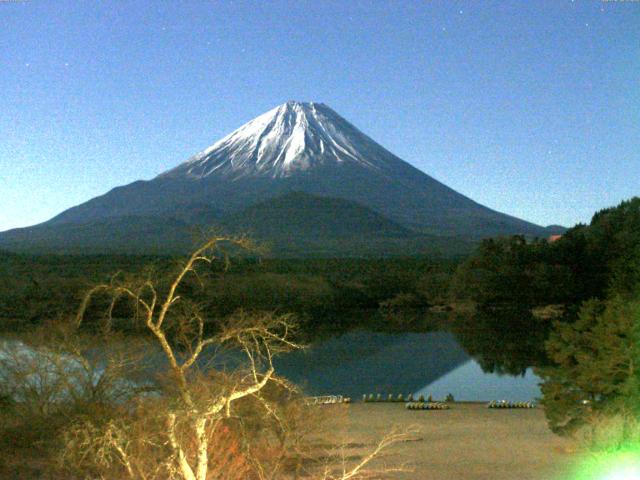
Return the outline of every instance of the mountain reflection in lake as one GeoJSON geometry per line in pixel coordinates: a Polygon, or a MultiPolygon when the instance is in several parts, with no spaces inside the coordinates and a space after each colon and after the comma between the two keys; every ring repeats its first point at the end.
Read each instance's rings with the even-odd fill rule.
{"type": "MultiPolygon", "coordinates": [[[[421,333],[386,333],[357,330],[315,343],[305,350],[288,353],[276,358],[276,371],[302,387],[307,395],[345,395],[357,400],[364,394],[397,394],[431,395],[436,399],[442,399],[450,392],[456,400],[477,401],[504,399],[515,401],[534,400],[541,395],[538,385],[539,380],[528,368],[525,375],[514,376],[483,372],[480,364],[471,358],[452,333],[441,331],[421,333]]],[[[236,368],[242,361],[242,355],[229,351],[213,358],[210,351],[201,357],[202,368],[236,368]]],[[[148,375],[166,369],[166,361],[162,353],[152,347],[146,352],[144,364],[139,367],[148,375]]],[[[42,355],[18,341],[5,341],[5,350],[10,343],[24,355],[42,355]]],[[[88,353],[97,357],[99,365],[100,349],[88,353]]],[[[46,359],[43,355],[40,363],[46,368],[46,359]]],[[[75,365],[71,359],[69,365],[75,365]]]]}
{"type": "Polygon", "coordinates": [[[427,396],[432,395],[434,399],[444,399],[448,393],[452,393],[457,401],[484,401],[505,399],[511,401],[533,401],[541,396],[539,385],[541,379],[532,373],[532,369],[527,369],[524,376],[501,375],[494,373],[485,373],[475,360],[470,360],[441,378],[419,390],[413,394],[427,396]]]}
{"type": "Polygon", "coordinates": [[[484,373],[478,364],[470,358],[451,333],[445,332],[411,333],[384,333],[364,331],[353,331],[331,339],[314,344],[305,351],[287,354],[277,360],[276,371],[303,387],[307,394],[343,394],[358,399],[365,393],[398,394],[431,394],[436,398],[443,398],[448,393],[452,393],[457,400],[483,401],[505,398],[511,400],[532,400],[539,396],[538,379],[529,370],[524,377],[502,376],[490,373],[484,373]]]}

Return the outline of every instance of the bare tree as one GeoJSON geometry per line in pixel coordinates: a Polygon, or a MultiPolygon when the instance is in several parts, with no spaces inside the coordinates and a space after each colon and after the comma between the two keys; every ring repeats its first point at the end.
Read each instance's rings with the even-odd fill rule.
{"type": "MultiPolygon", "coordinates": [[[[258,316],[238,315],[219,327],[215,333],[206,335],[205,317],[198,307],[180,296],[180,289],[188,274],[198,278],[198,267],[223,258],[219,253],[219,247],[225,243],[242,248],[250,248],[252,244],[248,239],[219,236],[211,239],[195,250],[170,281],[167,291],[161,294],[152,277],[136,283],[115,282],[95,286],[86,295],[77,314],[77,325],[81,324],[91,300],[97,293],[106,292],[112,296],[107,318],[109,322],[116,302],[123,297],[133,302],[137,317],[156,341],[167,361],[171,383],[177,397],[175,404],[164,413],[167,442],[171,454],[170,469],[176,477],[185,480],[204,480],[208,478],[211,433],[223,419],[232,417],[235,403],[248,397],[259,399],[268,413],[274,414],[275,410],[260,393],[272,382],[289,389],[289,383],[276,376],[273,361],[274,354],[302,347],[292,340],[294,325],[288,315],[263,314],[258,316]],[[245,356],[244,367],[230,375],[219,373],[218,380],[225,379],[207,391],[203,391],[198,382],[198,361],[207,347],[221,347],[234,344],[245,356]]],[[[118,429],[111,425],[107,436],[129,476],[136,476],[127,455],[124,437],[116,433],[118,429]]]]}
{"type": "Polygon", "coordinates": [[[386,478],[390,475],[396,473],[407,473],[413,471],[411,467],[405,464],[401,464],[387,465],[382,458],[387,451],[394,445],[406,442],[415,441],[421,439],[417,435],[419,430],[415,427],[411,427],[406,430],[402,430],[394,428],[386,434],[371,448],[363,454],[359,456],[358,460],[348,462],[344,453],[345,445],[340,446],[342,457],[341,461],[325,464],[322,475],[319,478],[323,480],[353,480],[374,479],[386,478]],[[380,465],[374,468],[372,465],[376,460],[380,465]]]}
{"type": "MultiPolygon", "coordinates": [[[[356,460],[338,462],[333,454],[321,456],[334,459],[324,466],[314,459],[314,447],[303,438],[317,426],[293,385],[275,373],[274,355],[302,347],[294,339],[295,325],[290,316],[270,313],[250,314],[241,311],[223,321],[213,322],[199,306],[190,300],[189,289],[202,281],[203,268],[215,261],[227,261],[220,247],[229,246],[249,249],[254,245],[247,239],[215,236],[196,249],[164,284],[151,274],[135,278],[114,277],[111,282],[95,286],[84,297],[75,319],[76,330],[87,320],[89,307],[96,297],[109,297],[102,337],[109,339],[114,314],[120,301],[126,300],[133,308],[132,318],[148,335],[156,349],[145,348],[142,355],[148,357],[159,351],[166,369],[150,389],[142,383],[120,381],[128,368],[140,368],[140,344],[133,354],[112,344],[103,362],[88,361],[82,349],[70,350],[84,376],[88,398],[101,398],[111,401],[109,415],[77,416],[64,432],[65,447],[60,458],[62,467],[95,478],[175,479],[180,480],[247,479],[268,480],[290,476],[297,478],[321,478],[325,480],[351,480],[382,477],[384,473],[406,470],[402,467],[370,468],[371,462],[391,445],[408,439],[411,433],[393,431],[356,460]],[[231,368],[212,363],[212,358],[230,360],[231,368]]],[[[73,386],[79,382],[60,375],[62,381],[73,386]]],[[[61,373],[70,370],[63,364],[59,364],[61,373]]]]}

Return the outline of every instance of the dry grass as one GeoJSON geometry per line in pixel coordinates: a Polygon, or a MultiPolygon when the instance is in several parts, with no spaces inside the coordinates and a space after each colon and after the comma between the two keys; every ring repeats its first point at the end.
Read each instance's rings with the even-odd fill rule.
{"type": "Polygon", "coordinates": [[[399,472],[389,478],[398,479],[449,480],[453,479],[476,480],[552,480],[568,478],[575,458],[570,452],[574,451],[573,442],[553,434],[547,427],[543,409],[525,410],[493,410],[479,404],[454,404],[450,410],[436,411],[407,411],[402,404],[366,404],[359,403],[350,405],[331,405],[317,408],[332,409],[336,412],[334,424],[328,427],[338,435],[349,448],[345,449],[344,456],[352,458],[362,454],[394,425],[404,430],[415,425],[420,431],[412,440],[397,444],[390,448],[378,462],[385,462],[389,465],[407,464],[413,467],[413,473],[399,472]]]}
{"type": "MultiPolygon", "coordinates": [[[[308,462],[302,462],[312,470],[322,471],[322,464],[332,467],[333,472],[356,465],[372,451],[380,440],[395,425],[399,431],[408,431],[415,425],[417,431],[381,453],[369,466],[370,474],[360,478],[374,478],[442,480],[458,479],[471,480],[556,480],[569,478],[576,455],[576,444],[555,435],[548,430],[542,409],[528,410],[491,410],[480,404],[454,404],[450,410],[436,411],[407,411],[402,404],[358,404],[315,406],[307,415],[307,420],[314,426],[311,444],[316,446],[308,451],[308,462]],[[398,471],[383,475],[375,473],[385,468],[395,469],[409,466],[413,471],[398,471]]],[[[2,439],[2,453],[0,457],[0,478],[58,478],[51,464],[42,464],[47,454],[38,450],[39,443],[27,435],[38,433],[18,425],[12,430],[9,425],[4,425],[6,429],[2,439]]],[[[228,458],[215,458],[215,463],[226,464],[228,458]]],[[[311,475],[314,479],[323,476],[311,475]]]]}

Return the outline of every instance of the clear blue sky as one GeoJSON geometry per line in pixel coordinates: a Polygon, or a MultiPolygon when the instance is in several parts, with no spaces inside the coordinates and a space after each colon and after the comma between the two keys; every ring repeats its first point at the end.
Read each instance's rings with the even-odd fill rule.
{"type": "Polygon", "coordinates": [[[0,230],[42,222],[63,210],[125,183],[155,177],[259,114],[289,99],[326,103],[392,152],[449,186],[487,206],[541,224],[586,222],[594,211],[640,193],[640,2],[628,0],[464,1],[177,1],[0,0],[0,230]]]}

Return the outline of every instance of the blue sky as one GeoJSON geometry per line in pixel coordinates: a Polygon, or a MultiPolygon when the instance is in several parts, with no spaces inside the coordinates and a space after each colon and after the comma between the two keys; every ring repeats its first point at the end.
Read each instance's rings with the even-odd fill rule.
{"type": "Polygon", "coordinates": [[[287,100],[319,101],[327,104],[395,154],[458,191],[489,207],[541,224],[587,222],[593,212],[640,193],[640,1],[525,1],[232,1],[194,0],[174,1],[0,0],[0,230],[41,222],[70,207],[137,179],[148,179],[177,164],[259,114],[287,100]]]}

